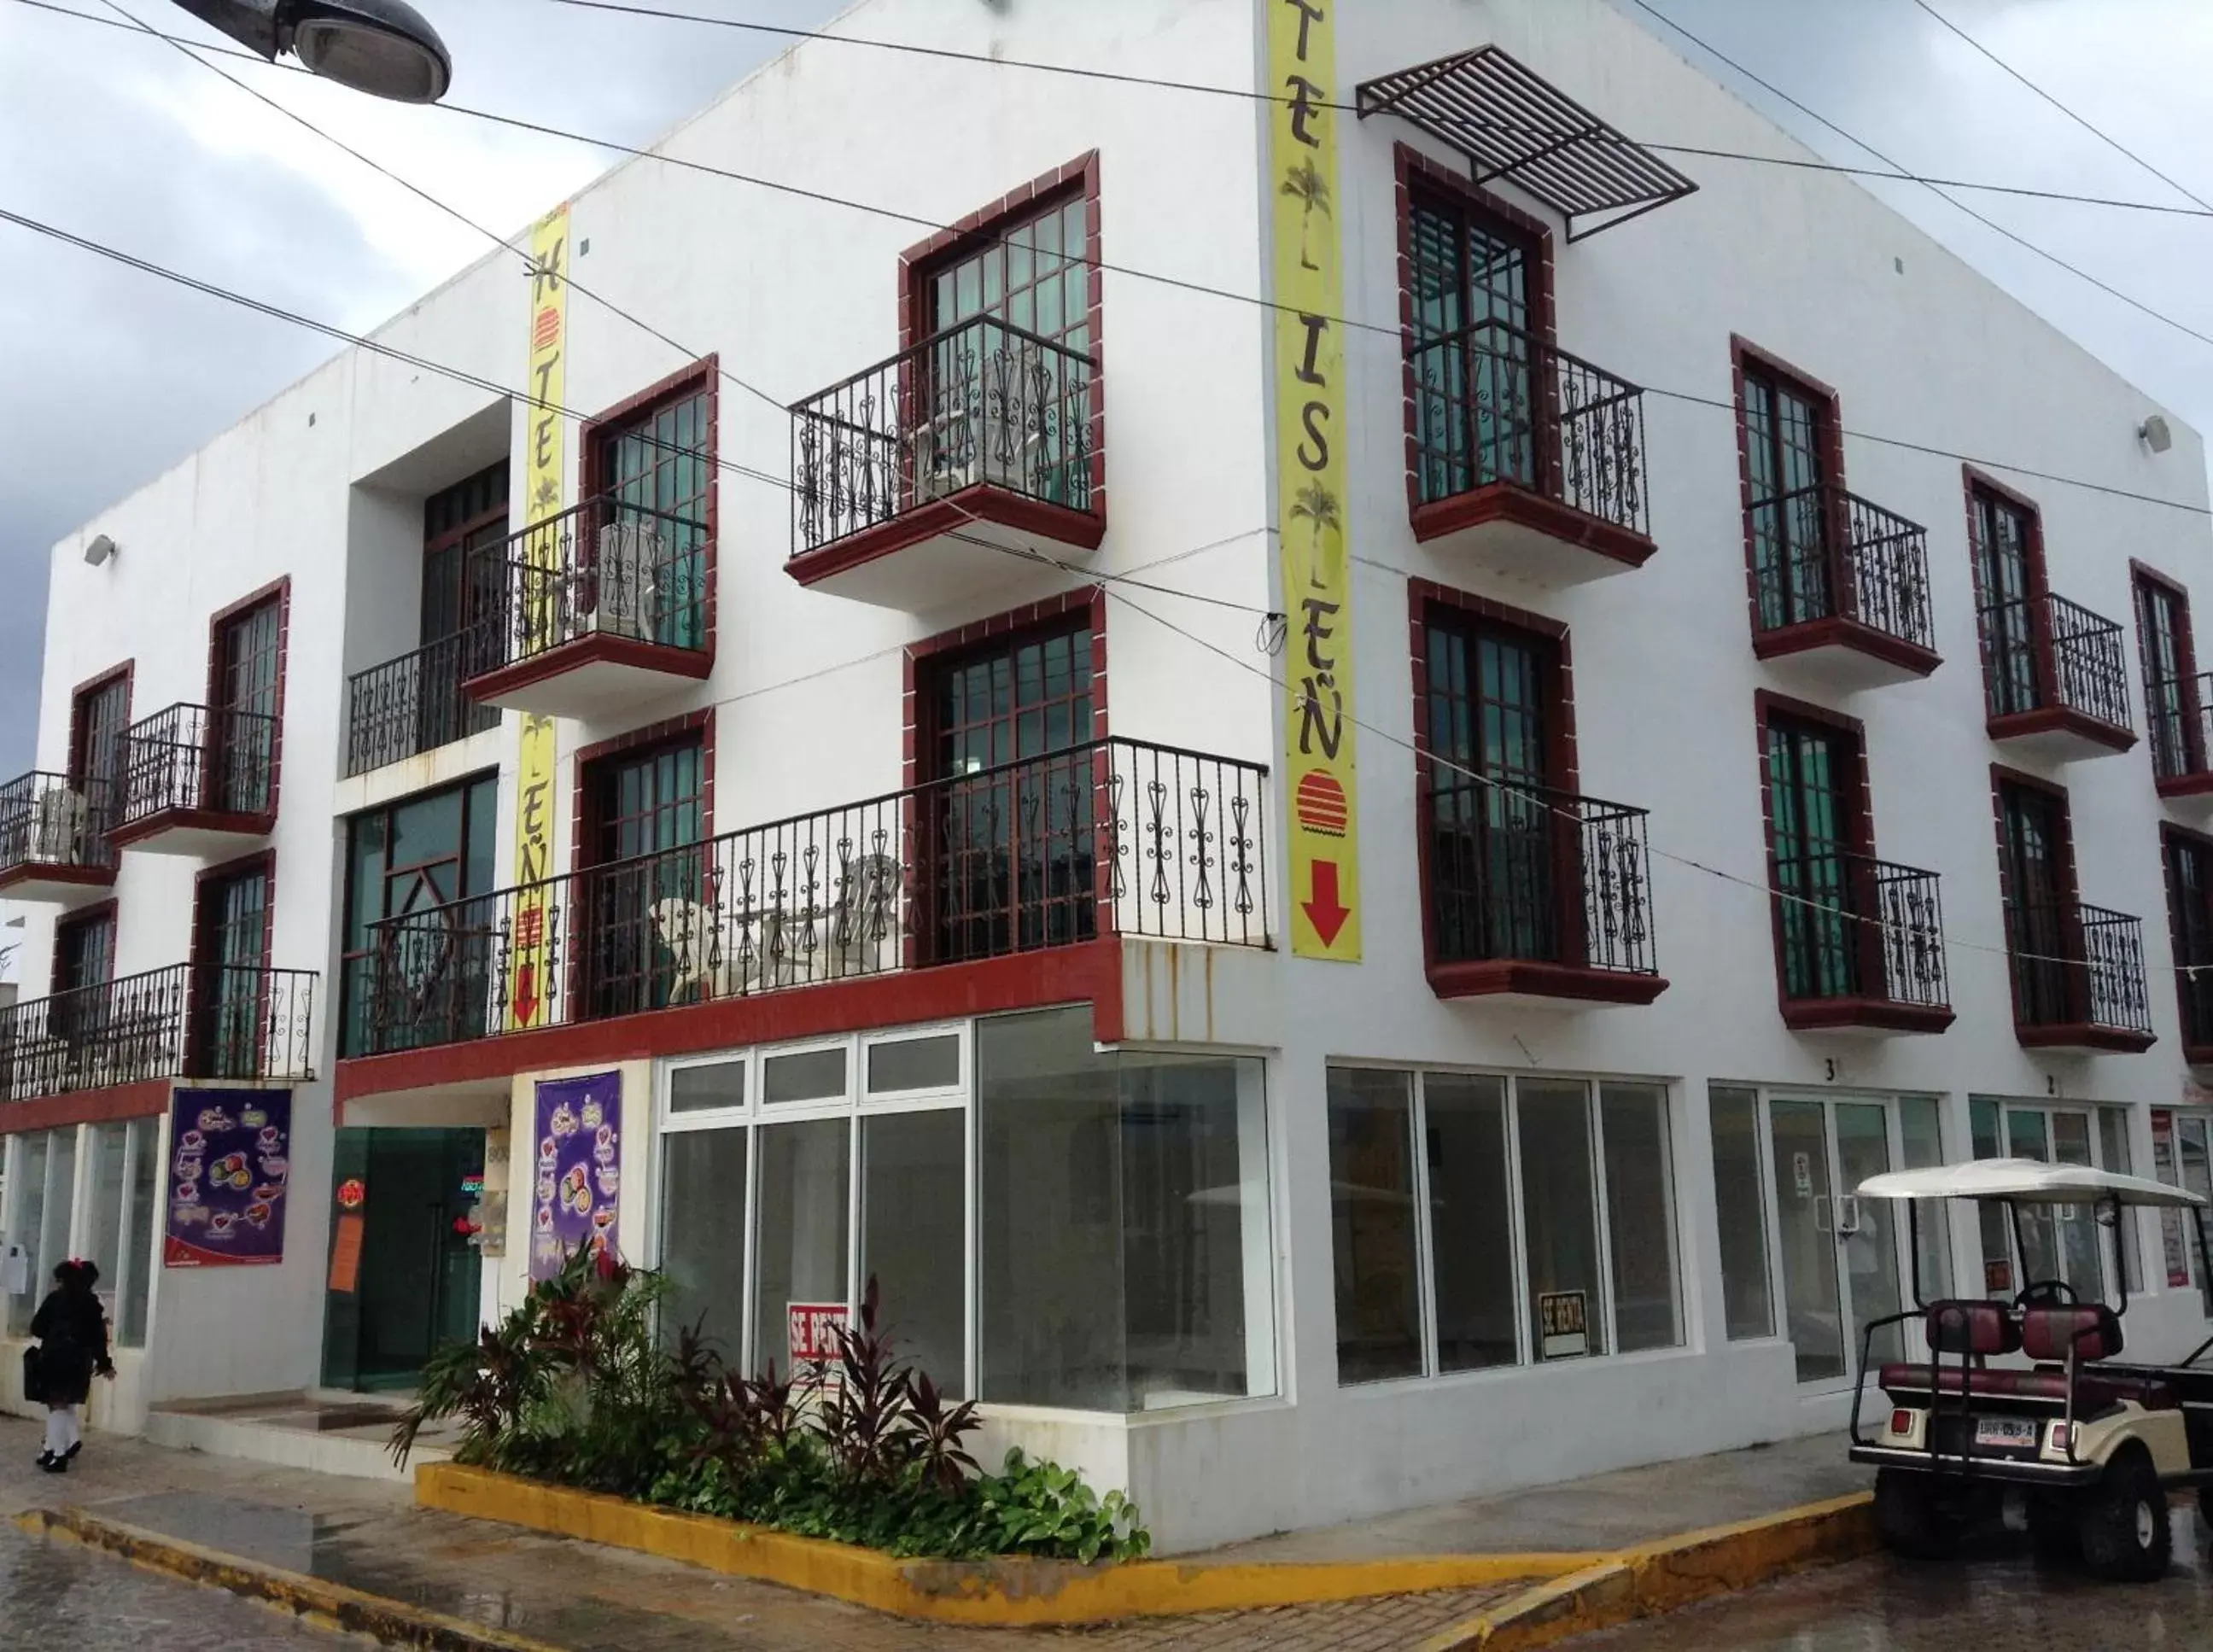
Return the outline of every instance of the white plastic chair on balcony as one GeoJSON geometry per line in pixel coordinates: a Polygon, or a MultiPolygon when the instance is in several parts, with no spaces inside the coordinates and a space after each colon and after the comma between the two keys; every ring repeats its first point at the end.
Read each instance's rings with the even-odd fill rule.
{"type": "Polygon", "coordinates": [[[657,575],[661,558],[660,536],[651,523],[631,521],[605,524],[598,530],[593,569],[576,576],[594,597],[591,604],[577,614],[578,635],[597,632],[642,641],[654,641],[657,575]]]}
{"type": "Polygon", "coordinates": [[[34,856],[41,863],[71,865],[80,859],[90,813],[85,794],[72,788],[58,788],[46,791],[39,797],[34,856]]]}

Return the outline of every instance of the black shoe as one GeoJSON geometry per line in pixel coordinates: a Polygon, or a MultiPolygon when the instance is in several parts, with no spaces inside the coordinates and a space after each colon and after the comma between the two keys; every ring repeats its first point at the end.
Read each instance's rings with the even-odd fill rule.
{"type": "Polygon", "coordinates": [[[60,1457],[50,1457],[40,1465],[48,1474],[65,1474],[68,1471],[68,1460],[66,1456],[60,1457]]]}
{"type": "Polygon", "coordinates": [[[70,1446],[61,1456],[60,1460],[65,1463],[75,1460],[82,1449],[82,1442],[81,1439],[70,1446]]]}
{"type": "Polygon", "coordinates": [[[50,1450],[41,1452],[36,1460],[36,1466],[42,1471],[48,1470],[56,1459],[56,1455],[50,1450]]]}

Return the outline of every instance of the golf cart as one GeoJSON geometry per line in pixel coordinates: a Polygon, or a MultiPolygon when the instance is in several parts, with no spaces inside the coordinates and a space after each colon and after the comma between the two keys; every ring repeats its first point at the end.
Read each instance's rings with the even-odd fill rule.
{"type": "Polygon", "coordinates": [[[1861,1184],[1858,1195],[1906,1203],[1916,1309],[1867,1325],[1851,1417],[1850,1459],[1877,1467],[1875,1511],[1882,1538],[1893,1551],[1929,1558],[1949,1554],[1970,1524],[1996,1515],[2030,1531],[2045,1553],[2077,1552],[2097,1576],[2141,1581],[2161,1576],[2170,1558],[2169,1489],[2213,1485],[2213,1361],[2200,1367],[2212,1338],[2173,1368],[2121,1364],[2127,1269],[2117,1307],[2082,1299],[2064,1279],[2033,1277],[2021,1211],[2055,1228],[2070,1205],[2119,1227],[2123,1211],[2144,1205],[2189,1209],[2197,1229],[2202,1266],[2206,1258],[2202,1196],[2160,1182],[2076,1166],[2021,1160],[1990,1160],[1875,1175],[1861,1184]],[[2025,1285],[2012,1299],[1924,1300],[1920,1276],[1917,1200],[1959,1198],[2003,1210],[2025,1285]],[[1928,1356],[1881,1364],[1875,1377],[1893,1407],[1882,1428],[1864,1432],[1860,1414],[1876,1332],[1917,1320],[1922,1321],[1928,1356]],[[1991,1358],[2022,1355],[2033,1365],[1993,1366],[1991,1358]]]}

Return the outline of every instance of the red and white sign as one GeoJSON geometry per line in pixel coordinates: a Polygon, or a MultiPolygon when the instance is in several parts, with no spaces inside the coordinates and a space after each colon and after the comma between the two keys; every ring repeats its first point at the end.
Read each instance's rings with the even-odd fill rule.
{"type": "Polygon", "coordinates": [[[838,1352],[838,1337],[849,1322],[849,1310],[845,1302],[791,1302],[787,1310],[789,1356],[794,1369],[810,1362],[835,1361],[838,1352]]]}

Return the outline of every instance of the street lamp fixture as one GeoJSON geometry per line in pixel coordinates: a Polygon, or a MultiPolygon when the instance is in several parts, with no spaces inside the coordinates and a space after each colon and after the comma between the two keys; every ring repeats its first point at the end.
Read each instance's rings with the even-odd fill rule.
{"type": "Polygon", "coordinates": [[[433,27],[404,0],[174,0],[175,3],[271,61],[290,51],[308,70],[358,91],[397,101],[433,103],[444,94],[451,82],[451,58],[433,27]]]}

